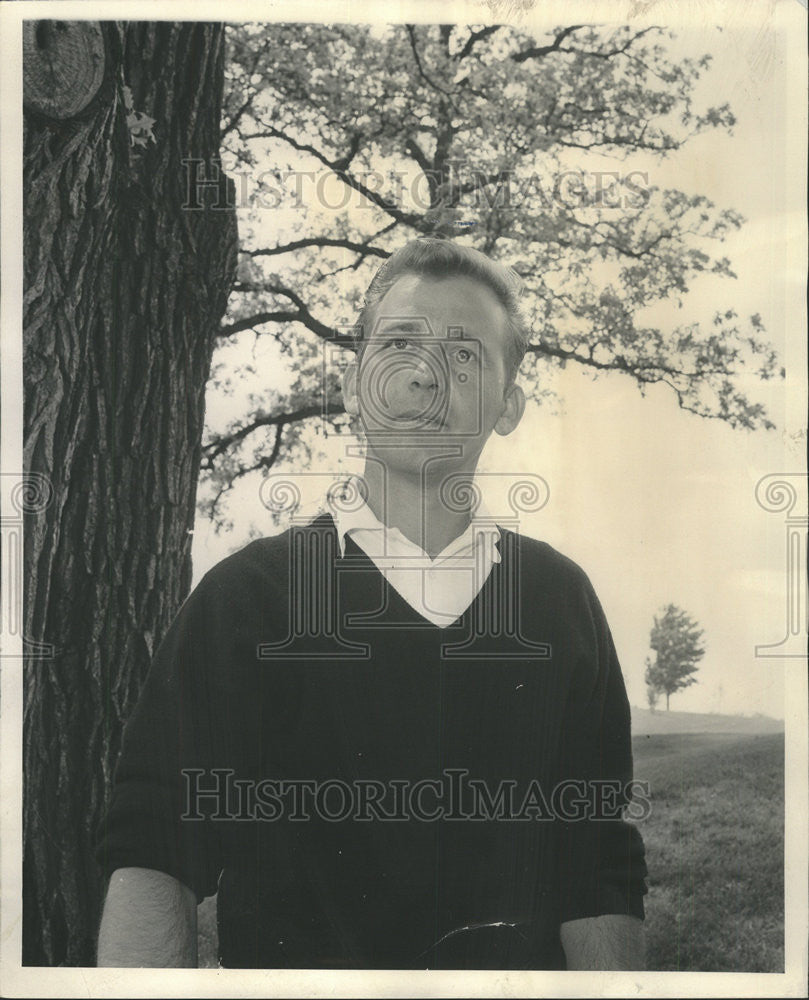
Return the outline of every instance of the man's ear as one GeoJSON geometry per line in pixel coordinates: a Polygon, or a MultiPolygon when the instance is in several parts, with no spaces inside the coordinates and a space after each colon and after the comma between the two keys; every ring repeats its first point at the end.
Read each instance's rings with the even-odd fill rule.
{"type": "Polygon", "coordinates": [[[495,432],[499,435],[504,436],[510,434],[519,424],[524,412],[526,401],[522,388],[516,384],[512,384],[506,392],[504,399],[504,407],[494,427],[495,432]]]}
{"type": "Polygon", "coordinates": [[[355,360],[348,365],[343,374],[342,381],[342,386],[343,402],[346,410],[349,414],[358,415],[359,411],[359,404],[357,392],[358,363],[355,360]]]}

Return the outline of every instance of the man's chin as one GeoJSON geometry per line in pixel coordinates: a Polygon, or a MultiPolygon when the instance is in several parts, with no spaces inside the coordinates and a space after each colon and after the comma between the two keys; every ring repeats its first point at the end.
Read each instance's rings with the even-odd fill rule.
{"type": "Polygon", "coordinates": [[[468,451],[463,441],[455,439],[446,432],[430,431],[416,434],[409,432],[405,434],[387,433],[383,435],[366,435],[366,446],[367,452],[391,466],[407,465],[408,467],[417,466],[440,459],[451,464],[464,464],[468,459],[468,451]]]}

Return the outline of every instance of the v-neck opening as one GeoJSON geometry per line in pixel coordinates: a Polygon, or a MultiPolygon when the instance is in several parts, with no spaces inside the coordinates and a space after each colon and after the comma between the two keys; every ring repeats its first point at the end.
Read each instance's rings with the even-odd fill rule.
{"type": "MultiPolygon", "coordinates": [[[[414,607],[407,599],[388,579],[372,558],[347,534],[345,538],[345,555],[340,555],[339,536],[337,540],[338,544],[336,549],[338,561],[349,558],[355,565],[358,559],[381,578],[385,595],[391,595],[407,609],[408,614],[419,620],[415,623],[421,628],[434,630],[440,633],[448,633],[452,630],[468,630],[470,613],[480,614],[480,609],[475,606],[486,599],[487,591],[499,584],[499,576],[503,572],[504,552],[500,551],[500,560],[492,563],[491,569],[485,581],[463,612],[445,626],[439,625],[432,621],[414,607]],[[351,556],[348,555],[349,545],[352,550],[351,556]]],[[[504,540],[505,530],[498,525],[497,529],[500,536],[500,546],[505,549],[504,540]]],[[[329,518],[335,535],[338,535],[336,524],[331,514],[327,512],[323,516],[329,518]]]]}

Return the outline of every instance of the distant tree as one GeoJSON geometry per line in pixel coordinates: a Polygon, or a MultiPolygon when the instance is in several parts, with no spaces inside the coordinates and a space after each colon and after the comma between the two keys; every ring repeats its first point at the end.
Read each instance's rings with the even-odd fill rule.
{"type": "Polygon", "coordinates": [[[647,698],[650,710],[654,712],[658,703],[660,692],[658,688],[649,681],[650,673],[652,666],[648,657],[647,656],[646,664],[647,698]]]}
{"type": "Polygon", "coordinates": [[[696,682],[695,672],[706,650],[701,642],[704,632],[689,614],[670,603],[654,620],[650,636],[650,646],[657,656],[654,663],[647,657],[645,677],[650,706],[652,706],[652,692],[666,695],[666,708],[668,712],[670,695],[696,682]]]}

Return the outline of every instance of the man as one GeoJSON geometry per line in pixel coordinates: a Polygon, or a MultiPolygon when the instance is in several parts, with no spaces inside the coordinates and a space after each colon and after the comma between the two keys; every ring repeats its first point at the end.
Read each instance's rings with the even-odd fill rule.
{"type": "Polygon", "coordinates": [[[589,581],[577,566],[546,545],[497,526],[475,502],[474,473],[490,433],[507,436],[521,420],[526,399],[514,380],[528,339],[519,311],[518,276],[477,252],[443,240],[421,239],[407,245],[385,262],[370,287],[361,319],[359,351],[344,377],[344,405],[361,420],[366,442],[365,468],[314,522],[252,543],[210,571],[184,605],[159,650],[126,735],[111,810],[99,834],[98,859],[110,879],[99,937],[99,965],[196,965],[196,903],[217,891],[221,963],[241,967],[642,969],[644,866],[641,836],[621,817],[632,769],[628,702],[609,630],[589,581]]]}

